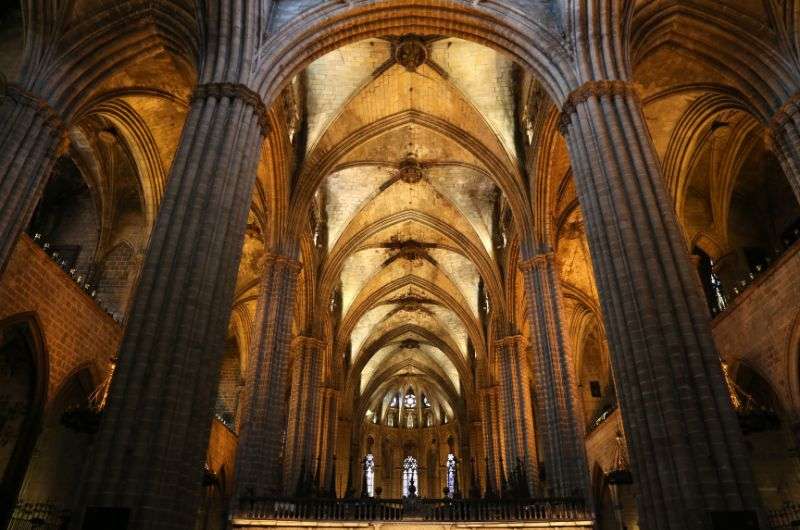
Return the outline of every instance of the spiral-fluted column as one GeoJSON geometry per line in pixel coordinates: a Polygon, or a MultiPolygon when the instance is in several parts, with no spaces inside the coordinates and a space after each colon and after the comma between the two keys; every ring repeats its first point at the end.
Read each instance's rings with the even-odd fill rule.
{"type": "Polygon", "coordinates": [[[289,399],[284,462],[284,486],[287,494],[293,494],[298,486],[298,481],[305,480],[314,473],[314,443],[316,436],[318,395],[321,377],[320,372],[324,343],[316,338],[298,335],[293,344],[295,355],[292,367],[289,399]],[[301,475],[301,470],[305,470],[306,476],[301,475]]]}
{"type": "Polygon", "coordinates": [[[529,378],[525,339],[520,335],[514,335],[495,341],[495,351],[499,368],[500,380],[499,384],[502,403],[500,414],[506,440],[506,448],[503,468],[508,475],[520,461],[524,465],[527,481],[528,493],[532,495],[538,490],[538,473],[536,443],[534,428],[532,401],[528,382],[529,378]]]}
{"type": "Polygon", "coordinates": [[[93,446],[92,461],[87,470],[81,500],[88,520],[100,517],[109,528],[126,528],[118,519],[109,519],[94,508],[115,508],[128,513],[130,529],[185,529],[193,526],[201,491],[200,487],[213,412],[213,402],[249,207],[266,119],[264,106],[253,92],[241,85],[207,84],[196,88],[133,300],[102,425],[93,446]]]}
{"type": "Polygon", "coordinates": [[[800,203],[800,93],[797,93],[786,101],[774,115],[770,123],[770,129],[777,156],[784,172],[794,191],[796,198],[800,203]]]}
{"type": "Polygon", "coordinates": [[[301,267],[299,262],[289,257],[272,254],[267,256],[258,303],[254,334],[256,338],[249,356],[242,401],[243,420],[241,424],[236,466],[237,496],[275,496],[283,494],[283,446],[287,407],[286,398],[288,361],[291,347],[291,329],[296,295],[297,277],[301,267]]]}
{"type": "Polygon", "coordinates": [[[543,446],[548,493],[557,496],[587,496],[589,473],[586,460],[583,431],[578,428],[579,408],[570,345],[563,326],[563,309],[553,252],[545,252],[519,264],[524,276],[526,296],[531,323],[531,331],[536,340],[531,349],[535,374],[534,383],[536,391],[537,428],[543,441],[543,446]]]}
{"type": "Polygon", "coordinates": [[[640,490],[639,505],[641,526],[651,529],[707,529],[711,511],[759,510],[759,503],[739,425],[732,410],[711,335],[708,312],[698,290],[682,238],[634,87],[624,80],[588,81],[570,94],[562,108],[561,126],[568,142],[579,198],[583,213],[609,342],[632,464],[640,490]]]}
{"type": "Polygon", "coordinates": [[[3,269],[20,234],[29,221],[38,200],[44,188],[58,154],[64,148],[66,141],[66,129],[58,113],[44,100],[15,85],[8,85],[5,96],[0,98],[0,192],[0,273],[3,269]]]}

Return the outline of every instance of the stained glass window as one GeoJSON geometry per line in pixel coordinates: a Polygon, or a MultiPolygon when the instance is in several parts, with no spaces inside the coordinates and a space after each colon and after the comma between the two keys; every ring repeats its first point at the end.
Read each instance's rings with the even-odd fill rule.
{"type": "Polygon", "coordinates": [[[447,461],[446,465],[447,471],[447,487],[449,491],[448,496],[452,498],[456,492],[456,468],[457,462],[454,454],[450,453],[447,457],[447,461]]]}
{"type": "Polygon", "coordinates": [[[419,490],[418,479],[418,467],[416,459],[411,456],[407,456],[404,461],[403,468],[403,496],[405,497],[410,495],[409,486],[413,483],[415,490],[415,496],[419,490]]]}
{"type": "Polygon", "coordinates": [[[374,458],[372,454],[367,454],[364,463],[365,469],[366,487],[367,493],[369,497],[374,497],[374,458]]]}
{"type": "Polygon", "coordinates": [[[403,400],[405,408],[415,408],[416,406],[416,398],[413,392],[413,390],[409,389],[403,400]]]}

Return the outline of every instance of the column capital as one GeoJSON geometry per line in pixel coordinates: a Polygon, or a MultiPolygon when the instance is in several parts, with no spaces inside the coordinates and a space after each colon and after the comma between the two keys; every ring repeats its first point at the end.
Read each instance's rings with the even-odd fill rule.
{"type": "Polygon", "coordinates": [[[549,251],[532,256],[534,257],[519,261],[518,266],[523,273],[550,263],[550,264],[554,263],[555,255],[553,251],[549,251]]]}
{"type": "Polygon", "coordinates": [[[295,337],[292,343],[293,349],[302,350],[319,350],[323,349],[325,345],[324,341],[314,337],[300,335],[295,337]]]}
{"type": "Polygon", "coordinates": [[[64,119],[61,116],[46,100],[30,92],[15,84],[8,84],[5,89],[5,96],[16,103],[34,110],[43,120],[45,126],[50,130],[50,134],[55,137],[59,137],[63,143],[67,135],[67,130],[64,119]]]}
{"type": "Polygon", "coordinates": [[[572,115],[577,111],[577,106],[592,97],[613,96],[623,95],[638,98],[638,93],[633,83],[625,80],[591,80],[586,82],[571,92],[567,97],[562,105],[558,123],[559,130],[566,135],[568,125],[570,124],[572,115]]]}
{"type": "Polygon", "coordinates": [[[197,99],[213,97],[216,98],[226,97],[232,99],[238,99],[248,106],[252,107],[258,118],[262,136],[264,137],[268,135],[270,128],[267,117],[267,108],[259,94],[242,84],[234,83],[218,82],[220,83],[209,83],[197,85],[191,97],[192,102],[197,99]]]}
{"type": "Polygon", "coordinates": [[[278,265],[282,265],[294,271],[295,274],[297,274],[301,271],[302,267],[302,263],[295,259],[290,257],[272,253],[268,252],[265,256],[265,264],[274,263],[278,265]]]}
{"type": "Polygon", "coordinates": [[[326,395],[331,396],[336,396],[341,391],[337,388],[329,384],[321,384],[319,387],[322,392],[326,395]]]}
{"type": "Polygon", "coordinates": [[[495,347],[497,350],[501,349],[505,349],[510,347],[519,348],[524,347],[525,343],[525,337],[520,334],[516,334],[499,339],[495,340],[495,347]]]}
{"type": "Polygon", "coordinates": [[[800,92],[797,92],[784,102],[771,118],[768,124],[769,129],[773,135],[779,132],[782,127],[790,120],[792,116],[800,110],[800,92]]]}

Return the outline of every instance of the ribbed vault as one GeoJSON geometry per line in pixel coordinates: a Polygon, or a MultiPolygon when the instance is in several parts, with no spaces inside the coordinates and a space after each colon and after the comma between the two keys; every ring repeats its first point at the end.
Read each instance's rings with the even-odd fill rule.
{"type": "Polygon", "coordinates": [[[487,363],[490,321],[506,314],[503,274],[498,264],[497,245],[502,238],[501,212],[510,211],[515,220],[529,217],[515,136],[515,97],[511,90],[516,69],[511,60],[486,47],[451,37],[399,35],[353,42],[317,59],[293,82],[304,88],[302,160],[293,193],[290,229],[304,232],[310,210],[314,242],[311,252],[317,273],[314,284],[316,313],[310,326],[331,339],[327,365],[345,396],[344,408],[358,422],[386,423],[392,397],[414,388],[418,399],[428,402],[414,427],[426,427],[428,422],[466,421],[475,411],[475,375],[478,365],[487,363]]]}

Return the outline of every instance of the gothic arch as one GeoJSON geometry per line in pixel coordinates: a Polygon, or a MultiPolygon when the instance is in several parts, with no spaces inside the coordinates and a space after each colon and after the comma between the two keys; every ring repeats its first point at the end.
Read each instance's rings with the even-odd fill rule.
{"type": "Polygon", "coordinates": [[[708,65],[736,82],[758,113],[759,118],[765,122],[796,89],[799,79],[794,65],[781,55],[773,43],[772,38],[765,30],[767,26],[731,9],[727,10],[728,17],[719,17],[699,3],[679,3],[658,1],[642,5],[635,13],[631,49],[636,60],[650,53],[657,47],[667,43],[708,65]]]}
{"type": "MultiPolygon", "coordinates": [[[[35,313],[22,313],[0,320],[0,332],[17,334],[9,337],[9,341],[16,341],[16,344],[2,344],[5,350],[6,346],[20,348],[18,352],[30,366],[28,386],[19,388],[21,402],[26,413],[17,423],[17,432],[3,469],[0,485],[0,526],[7,524],[13,510],[19,491],[40,431],[48,396],[49,380],[49,360],[41,326],[35,313]]],[[[13,369],[10,363],[3,372],[13,369]]],[[[12,353],[3,352],[3,358],[12,353]]]]}
{"type": "Polygon", "coordinates": [[[790,411],[796,416],[800,416],[800,313],[798,313],[794,320],[789,337],[787,357],[788,363],[786,374],[787,374],[788,388],[789,394],[786,398],[786,410],[790,411]]]}
{"type": "Polygon", "coordinates": [[[513,21],[505,17],[499,17],[479,4],[469,4],[435,0],[421,9],[419,4],[406,0],[393,0],[386,2],[371,2],[354,6],[347,4],[329,4],[305,16],[297,17],[263,43],[259,51],[259,60],[256,66],[258,91],[266,101],[273,101],[283,86],[306,65],[315,59],[346,44],[367,38],[403,33],[425,35],[438,34],[449,35],[485,45],[507,55],[536,74],[542,81],[552,98],[559,101],[567,95],[572,77],[568,52],[557,33],[525,10],[514,10],[516,16],[513,21]]]}

